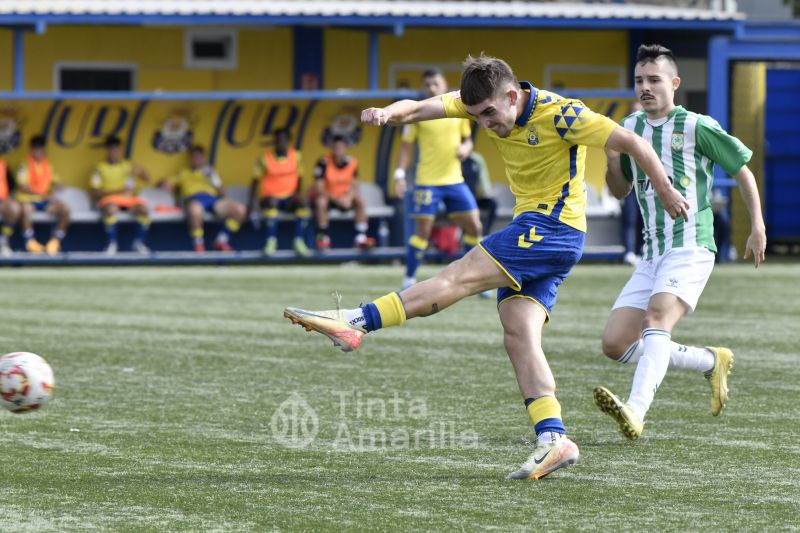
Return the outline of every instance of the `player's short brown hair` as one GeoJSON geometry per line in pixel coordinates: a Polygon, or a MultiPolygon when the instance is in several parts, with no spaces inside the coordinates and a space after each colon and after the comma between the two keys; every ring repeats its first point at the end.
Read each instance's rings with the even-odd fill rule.
{"type": "Polygon", "coordinates": [[[462,102],[466,105],[475,105],[489,98],[493,97],[496,92],[504,83],[511,82],[519,88],[519,83],[509,65],[501,59],[481,54],[478,58],[468,56],[463,65],[460,90],[462,102]]]}

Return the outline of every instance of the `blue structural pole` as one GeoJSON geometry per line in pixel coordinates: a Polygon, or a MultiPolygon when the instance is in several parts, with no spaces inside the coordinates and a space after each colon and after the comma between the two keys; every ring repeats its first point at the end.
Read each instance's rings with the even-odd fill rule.
{"type": "Polygon", "coordinates": [[[368,49],[369,57],[368,61],[369,81],[369,90],[377,90],[379,85],[378,78],[379,80],[379,64],[378,57],[379,53],[378,36],[378,32],[374,30],[369,30],[369,42],[368,49]]]}
{"type": "Polygon", "coordinates": [[[13,91],[17,93],[24,92],[24,30],[18,27],[13,30],[14,53],[13,78],[13,91]]]}
{"type": "Polygon", "coordinates": [[[729,54],[730,42],[728,37],[722,36],[715,36],[710,39],[708,54],[708,78],[707,107],[709,115],[719,122],[723,129],[727,129],[729,120],[729,54]]]}
{"type": "MultiPolygon", "coordinates": [[[[729,123],[729,107],[730,85],[729,75],[730,57],[730,38],[723,36],[715,36],[710,39],[709,44],[707,108],[708,114],[718,122],[723,129],[727,130],[729,123]]],[[[726,175],[719,166],[715,164],[714,171],[714,179],[717,184],[724,184],[726,175]]]]}

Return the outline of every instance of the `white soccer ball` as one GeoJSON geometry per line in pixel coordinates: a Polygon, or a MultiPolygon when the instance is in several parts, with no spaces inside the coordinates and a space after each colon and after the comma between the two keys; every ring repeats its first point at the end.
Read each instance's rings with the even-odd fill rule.
{"type": "Polygon", "coordinates": [[[52,397],[55,383],[52,369],[45,359],[33,353],[25,352],[12,352],[0,357],[0,404],[5,408],[14,413],[25,413],[38,409],[47,403],[52,397]]]}

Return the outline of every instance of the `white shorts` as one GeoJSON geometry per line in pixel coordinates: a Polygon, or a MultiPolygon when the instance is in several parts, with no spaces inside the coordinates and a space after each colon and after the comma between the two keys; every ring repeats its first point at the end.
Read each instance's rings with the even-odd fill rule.
{"type": "Polygon", "coordinates": [[[646,310],[651,297],[658,293],[670,293],[675,295],[688,305],[690,313],[694,311],[700,296],[713,270],[715,255],[707,249],[699,247],[682,247],[668,250],[665,254],[649,261],[641,260],[637,267],[615,302],[612,309],[623,307],[632,307],[646,310]]]}

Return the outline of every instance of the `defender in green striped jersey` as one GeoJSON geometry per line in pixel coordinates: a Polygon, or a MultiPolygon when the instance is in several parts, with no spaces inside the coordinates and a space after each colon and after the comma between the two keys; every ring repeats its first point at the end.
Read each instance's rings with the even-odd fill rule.
{"type": "Polygon", "coordinates": [[[711,412],[717,416],[727,400],[727,378],[733,363],[733,353],[727,348],[704,348],[680,345],[671,340],[671,331],[683,316],[693,311],[713,268],[716,247],[713,236],[713,218],[710,197],[715,162],[736,179],[751,218],[751,233],[746,243],[745,258],[753,255],[756,268],[764,259],[766,240],[759,195],[753,175],[746,165],[753,153],[738,140],[725,132],[714,119],[687,110],[674,104],[674,94],[680,85],[677,64],[671,51],[657,44],[639,47],[634,75],[636,92],[642,109],[623,119],[622,125],[647,141],[653,147],[673,185],[684,196],[690,207],[685,218],[672,218],[672,206],[665,206],[654,191],[649,176],[628,156],[606,150],[608,158],[607,185],[616,197],[623,198],[634,188],[644,222],[643,259],[615,302],[603,336],[603,351],[609,357],[623,363],[637,363],[630,395],[625,402],[605,387],[595,388],[595,402],[601,410],[614,418],[623,434],[630,439],[637,439],[644,428],[644,418],[669,367],[691,369],[703,372],[711,385],[711,412]]]}

